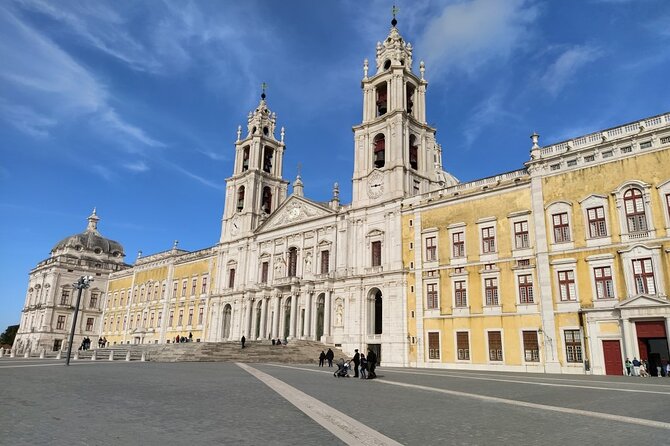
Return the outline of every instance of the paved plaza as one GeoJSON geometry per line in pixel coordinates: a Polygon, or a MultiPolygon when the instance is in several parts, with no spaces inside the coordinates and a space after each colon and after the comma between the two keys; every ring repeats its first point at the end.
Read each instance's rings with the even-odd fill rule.
{"type": "Polygon", "coordinates": [[[61,361],[5,358],[0,359],[3,407],[0,416],[0,443],[10,445],[164,445],[233,444],[237,445],[356,444],[457,445],[554,444],[668,444],[670,436],[670,379],[596,376],[542,375],[448,370],[378,368],[378,380],[334,378],[331,369],[307,365],[78,361],[68,368],[61,361]]]}

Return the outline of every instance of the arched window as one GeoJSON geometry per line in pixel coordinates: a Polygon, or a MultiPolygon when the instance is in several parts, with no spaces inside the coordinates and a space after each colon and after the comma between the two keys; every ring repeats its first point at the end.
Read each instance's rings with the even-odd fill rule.
{"type": "Polygon", "coordinates": [[[251,147],[247,146],[243,148],[243,150],[242,171],[247,171],[249,168],[250,148],[251,147]]]}
{"type": "Polygon", "coordinates": [[[244,206],[245,191],[245,187],[244,186],[240,186],[238,190],[237,205],[237,211],[239,212],[243,210],[244,206]]]}
{"type": "Polygon", "coordinates": [[[418,146],[416,140],[416,136],[411,135],[409,139],[409,161],[411,169],[418,169],[418,146]]]}
{"type": "Polygon", "coordinates": [[[644,201],[642,193],[638,188],[632,188],[624,193],[624,201],[628,230],[630,233],[647,231],[648,230],[644,206],[644,201]]]}
{"type": "Polygon", "coordinates": [[[262,203],[261,208],[264,213],[269,214],[271,213],[272,207],[272,192],[270,187],[266,185],[263,189],[262,198],[262,203]]]}
{"type": "Polygon", "coordinates": [[[377,116],[381,116],[387,113],[388,106],[387,93],[387,88],[386,83],[384,83],[378,87],[377,86],[376,92],[376,96],[377,116]]]}
{"type": "Polygon", "coordinates": [[[409,84],[407,84],[406,91],[406,110],[408,114],[412,114],[413,107],[414,103],[414,97],[415,89],[413,85],[409,84]]]}
{"type": "Polygon", "coordinates": [[[374,139],[373,145],[374,147],[374,164],[376,168],[384,167],[385,163],[385,136],[382,134],[378,134],[374,139]]]}
{"type": "Polygon", "coordinates": [[[288,276],[291,277],[295,277],[297,273],[297,248],[293,247],[289,249],[288,256],[288,276]]]}
{"type": "Polygon", "coordinates": [[[273,149],[270,147],[266,146],[264,147],[263,158],[263,171],[268,172],[266,173],[271,173],[273,160],[273,149]]]}

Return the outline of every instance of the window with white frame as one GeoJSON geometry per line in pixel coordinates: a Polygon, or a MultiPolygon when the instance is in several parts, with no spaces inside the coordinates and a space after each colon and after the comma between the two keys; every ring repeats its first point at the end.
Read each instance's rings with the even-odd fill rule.
{"type": "Polygon", "coordinates": [[[485,297],[487,306],[499,306],[498,291],[498,280],[495,276],[490,278],[484,278],[485,297]]]}
{"type": "Polygon", "coordinates": [[[494,253],[496,250],[495,234],[495,230],[493,226],[489,227],[481,228],[482,249],[482,253],[486,254],[490,253],[494,253]]]}
{"type": "Polygon", "coordinates": [[[635,290],[637,294],[656,294],[656,288],[654,278],[653,264],[651,258],[645,258],[641,259],[632,259],[634,285],[635,283],[635,290]]]}
{"type": "Polygon", "coordinates": [[[561,301],[572,301],[576,300],[576,292],[574,270],[564,270],[562,271],[558,271],[558,275],[559,295],[561,301]]]}
{"type": "Polygon", "coordinates": [[[610,299],[615,297],[611,266],[604,266],[600,267],[594,267],[593,269],[596,294],[596,299],[610,299]]]}
{"type": "Polygon", "coordinates": [[[524,354],[524,360],[527,362],[539,362],[539,345],[537,333],[536,331],[523,331],[522,335],[524,354]]]}
{"type": "Polygon", "coordinates": [[[454,292],[455,294],[454,298],[455,306],[460,308],[467,307],[467,286],[465,280],[459,280],[454,282],[454,292]]]}
{"type": "Polygon", "coordinates": [[[491,331],[487,332],[488,338],[489,360],[497,362],[503,361],[503,355],[502,336],[500,331],[491,331]]]}
{"type": "Polygon", "coordinates": [[[465,257],[465,236],[464,231],[460,231],[452,233],[452,252],[454,258],[460,258],[465,257]]]}
{"type": "Polygon", "coordinates": [[[622,242],[643,238],[653,237],[656,235],[652,216],[650,206],[651,199],[650,195],[651,185],[638,180],[630,180],[623,184],[613,192],[616,202],[619,215],[620,230],[622,235],[622,242]]]}
{"type": "Polygon", "coordinates": [[[589,237],[594,238],[607,237],[607,231],[605,215],[605,211],[603,206],[599,206],[587,209],[587,214],[589,229],[589,237]]]}
{"type": "Polygon", "coordinates": [[[564,333],[565,340],[566,360],[569,363],[581,363],[583,359],[582,353],[581,334],[580,330],[576,329],[574,330],[565,330],[564,333]]]}
{"type": "Polygon", "coordinates": [[[522,274],[518,276],[518,288],[519,298],[520,304],[534,304],[533,289],[533,283],[532,274],[522,274]]]}
{"type": "Polygon", "coordinates": [[[470,360],[469,339],[469,332],[456,332],[457,352],[457,360],[470,360]]]}
{"type": "Polygon", "coordinates": [[[426,305],[427,309],[439,309],[438,283],[428,283],[426,286],[426,298],[427,296],[426,305]]]}
{"type": "Polygon", "coordinates": [[[440,359],[440,341],[438,332],[428,332],[428,347],[429,359],[440,359]]]}
{"type": "Polygon", "coordinates": [[[530,244],[528,228],[528,222],[524,220],[525,221],[519,221],[514,223],[515,247],[517,249],[522,249],[529,248],[530,244]]]}
{"type": "Polygon", "coordinates": [[[642,191],[637,188],[631,188],[624,193],[624,202],[628,233],[644,232],[648,230],[647,221],[642,191]]]}
{"type": "Polygon", "coordinates": [[[425,259],[427,262],[436,261],[437,259],[437,238],[434,234],[433,236],[429,236],[425,238],[425,259]]]}
{"type": "Polygon", "coordinates": [[[552,214],[552,220],[554,239],[555,243],[563,243],[571,241],[570,232],[568,212],[562,212],[562,213],[552,214]]]}

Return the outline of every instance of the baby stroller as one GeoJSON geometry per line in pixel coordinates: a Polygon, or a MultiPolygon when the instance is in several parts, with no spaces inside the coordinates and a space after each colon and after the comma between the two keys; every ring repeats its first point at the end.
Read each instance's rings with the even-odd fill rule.
{"type": "Polygon", "coordinates": [[[342,358],[341,358],[337,361],[336,366],[337,364],[337,370],[333,373],[334,377],[349,377],[349,372],[352,366],[351,361],[346,361],[342,358]]]}

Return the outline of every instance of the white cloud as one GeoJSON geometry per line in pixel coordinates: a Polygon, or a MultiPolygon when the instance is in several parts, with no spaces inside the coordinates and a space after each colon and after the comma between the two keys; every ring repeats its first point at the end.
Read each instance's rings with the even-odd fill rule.
{"type": "Polygon", "coordinates": [[[224,185],[213,182],[201,176],[191,172],[184,168],[168,161],[164,161],[164,164],[170,168],[204,185],[215,189],[220,191],[224,191],[224,185]]]}
{"type": "Polygon", "coordinates": [[[38,113],[26,106],[16,104],[12,104],[0,98],[0,117],[8,122],[19,130],[33,137],[38,138],[47,137],[51,129],[57,124],[56,120],[38,113]]]}
{"type": "Polygon", "coordinates": [[[465,125],[465,132],[464,136],[467,149],[471,146],[485,129],[498,121],[502,118],[511,119],[517,119],[516,116],[504,109],[504,95],[501,93],[496,93],[477,104],[468,119],[465,125]]]}
{"type": "Polygon", "coordinates": [[[149,166],[142,160],[138,160],[133,162],[124,164],[124,167],[129,170],[135,172],[139,173],[148,171],[149,170],[149,166]]]}
{"type": "Polygon", "coordinates": [[[424,31],[416,45],[425,56],[427,67],[431,73],[439,73],[451,70],[458,70],[473,74],[482,66],[496,59],[506,59],[514,50],[528,44],[532,37],[531,26],[539,14],[538,9],[530,0],[470,0],[451,3],[444,8],[439,15],[427,21],[424,31]]]}
{"type": "Polygon", "coordinates": [[[566,86],[580,69],[587,64],[595,60],[601,56],[601,51],[597,48],[586,45],[572,47],[560,54],[553,64],[551,64],[540,80],[541,85],[554,97],[566,86]]]}

